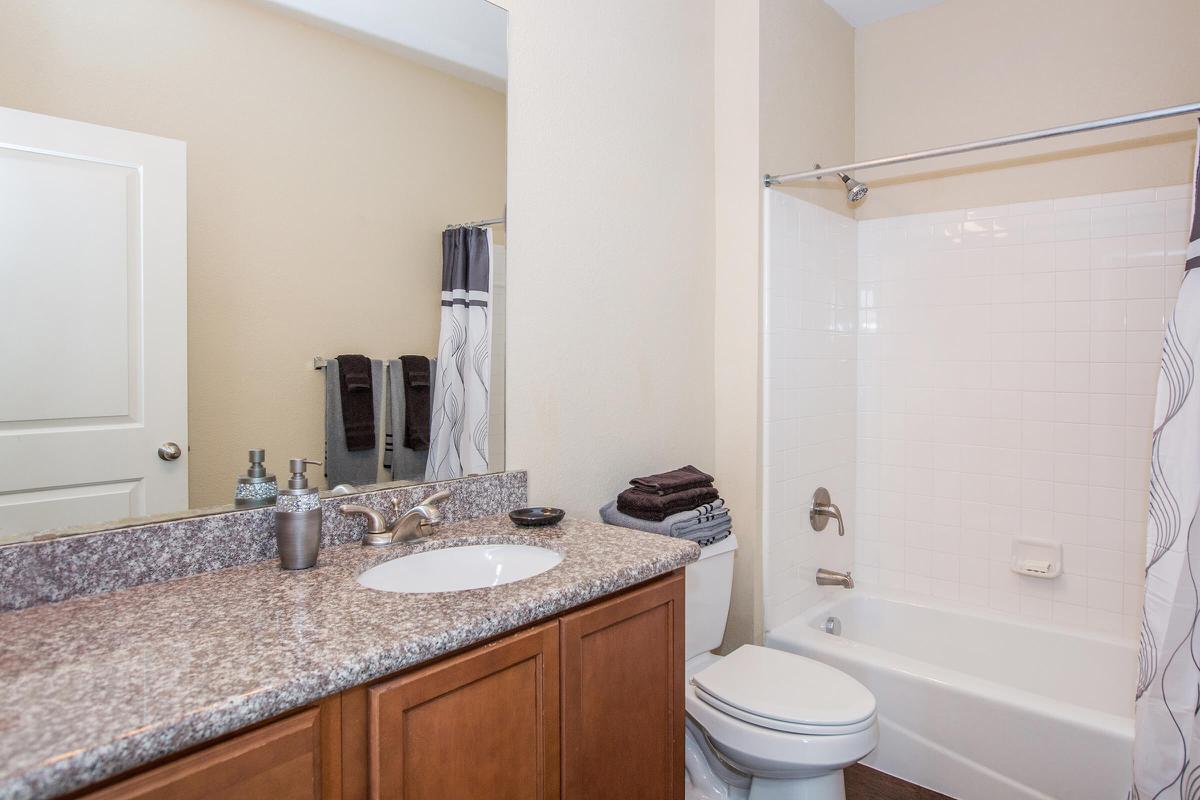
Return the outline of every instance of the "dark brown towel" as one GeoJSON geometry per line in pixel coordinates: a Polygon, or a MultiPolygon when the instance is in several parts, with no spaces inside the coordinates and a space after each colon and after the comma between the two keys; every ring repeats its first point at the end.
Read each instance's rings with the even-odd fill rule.
{"type": "Polygon", "coordinates": [[[430,359],[424,356],[406,355],[400,357],[403,369],[405,412],[403,445],[407,448],[414,450],[425,450],[429,449],[431,428],[430,367],[430,359]]]}
{"type": "Polygon", "coordinates": [[[661,521],[673,514],[693,509],[719,498],[719,492],[710,486],[690,489],[667,495],[650,494],[635,488],[627,489],[619,494],[617,500],[617,509],[623,513],[642,519],[652,521],[661,521]]]}
{"type": "Polygon", "coordinates": [[[337,359],[339,371],[339,383],[342,417],[348,451],[370,450],[376,446],[376,439],[371,360],[363,355],[339,355],[337,359]]]}
{"type": "Polygon", "coordinates": [[[690,489],[703,487],[712,485],[714,478],[691,465],[687,465],[671,471],[632,479],[630,484],[644,492],[660,495],[665,495],[690,489]]]}

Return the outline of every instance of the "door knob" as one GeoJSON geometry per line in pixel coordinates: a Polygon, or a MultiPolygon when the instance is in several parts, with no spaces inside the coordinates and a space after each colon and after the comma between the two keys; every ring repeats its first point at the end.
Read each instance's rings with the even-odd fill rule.
{"type": "Polygon", "coordinates": [[[179,459],[182,453],[180,446],[174,442],[169,441],[164,443],[159,447],[158,452],[159,458],[165,461],[173,461],[179,459]]]}

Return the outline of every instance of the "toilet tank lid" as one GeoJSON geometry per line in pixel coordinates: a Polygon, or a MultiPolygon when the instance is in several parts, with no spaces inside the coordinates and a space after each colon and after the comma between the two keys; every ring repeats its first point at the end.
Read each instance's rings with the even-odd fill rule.
{"type": "Polygon", "coordinates": [[[868,720],[876,712],[876,701],[871,692],[854,678],[831,666],[796,654],[752,645],[745,645],[693,676],[692,681],[701,689],[718,700],[751,715],[781,722],[813,725],[844,726],[868,720]]]}
{"type": "Polygon", "coordinates": [[[727,553],[737,550],[737,542],[736,535],[732,534],[722,540],[701,548],[700,560],[727,553]]]}

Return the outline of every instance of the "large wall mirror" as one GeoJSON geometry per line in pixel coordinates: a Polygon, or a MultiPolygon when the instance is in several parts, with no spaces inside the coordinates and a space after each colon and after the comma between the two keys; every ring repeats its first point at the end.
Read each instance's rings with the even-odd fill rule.
{"type": "Polygon", "coordinates": [[[271,502],[270,473],[285,487],[290,457],[321,460],[308,475],[321,488],[454,478],[504,469],[504,407],[507,12],[485,0],[0,0],[0,363],[0,543],[157,517],[271,502]],[[266,452],[261,470],[250,463],[256,450],[266,452]]]}

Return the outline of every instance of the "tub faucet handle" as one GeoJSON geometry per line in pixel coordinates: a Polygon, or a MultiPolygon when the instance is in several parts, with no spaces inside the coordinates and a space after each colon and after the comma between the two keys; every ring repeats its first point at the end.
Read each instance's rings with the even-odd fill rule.
{"type": "Polygon", "coordinates": [[[845,532],[843,518],[838,506],[831,502],[831,495],[825,487],[818,487],[814,493],[809,511],[810,523],[814,531],[820,532],[824,530],[830,518],[837,520],[838,536],[844,536],[845,532]]]}

